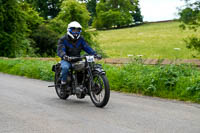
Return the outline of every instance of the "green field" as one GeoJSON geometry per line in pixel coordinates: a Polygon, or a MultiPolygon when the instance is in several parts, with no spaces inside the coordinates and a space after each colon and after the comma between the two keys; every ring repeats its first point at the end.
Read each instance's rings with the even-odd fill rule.
{"type": "Polygon", "coordinates": [[[111,58],[128,57],[127,55],[143,55],[143,58],[152,58],[165,59],[163,58],[174,59],[179,58],[183,59],[186,59],[199,58],[192,55],[197,55],[195,51],[192,51],[186,48],[186,44],[184,43],[183,39],[194,34],[198,34],[188,30],[183,30],[179,28],[180,23],[178,22],[168,22],[166,23],[149,23],[141,25],[136,27],[120,29],[116,30],[98,31],[99,35],[98,36],[98,40],[103,51],[107,54],[107,56],[111,58]],[[174,48],[180,48],[180,50],[174,50],[174,48]]]}

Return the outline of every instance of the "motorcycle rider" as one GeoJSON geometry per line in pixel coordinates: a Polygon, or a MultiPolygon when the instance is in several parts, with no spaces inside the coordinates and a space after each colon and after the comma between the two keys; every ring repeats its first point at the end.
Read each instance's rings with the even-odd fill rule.
{"type": "Polygon", "coordinates": [[[101,56],[96,53],[87,43],[81,35],[82,29],[82,27],[78,22],[74,21],[68,24],[67,33],[66,35],[59,39],[58,44],[57,52],[59,57],[61,57],[61,86],[62,90],[64,89],[67,84],[67,78],[68,72],[71,66],[71,64],[70,62],[72,58],[70,57],[80,57],[80,53],[82,49],[83,50],[88,53],[88,54],[98,56],[96,57],[101,58],[101,56]]]}

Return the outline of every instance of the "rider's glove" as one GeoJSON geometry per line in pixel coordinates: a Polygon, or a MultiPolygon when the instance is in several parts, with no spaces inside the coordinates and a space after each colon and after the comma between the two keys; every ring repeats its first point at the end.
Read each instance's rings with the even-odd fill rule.
{"type": "Polygon", "coordinates": [[[65,61],[71,61],[71,57],[70,57],[66,55],[64,55],[63,58],[65,61]]]}
{"type": "Polygon", "coordinates": [[[100,59],[102,59],[102,56],[100,54],[96,54],[95,57],[95,58],[100,59]]]}

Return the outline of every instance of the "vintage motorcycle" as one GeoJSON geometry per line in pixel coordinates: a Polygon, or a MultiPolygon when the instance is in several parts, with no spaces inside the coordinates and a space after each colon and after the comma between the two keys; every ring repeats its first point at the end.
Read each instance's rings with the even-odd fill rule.
{"type": "Polygon", "coordinates": [[[95,56],[87,55],[83,55],[85,56],[77,57],[71,57],[72,62],[71,63],[72,66],[69,71],[67,79],[67,85],[65,89],[61,91],[61,64],[59,63],[55,65],[53,65],[52,69],[55,73],[54,85],[48,87],[55,87],[56,92],[59,98],[64,100],[68,98],[71,95],[75,95],[78,97],[77,98],[81,99],[85,98],[86,95],[89,95],[92,101],[96,107],[100,107],[101,108],[105,106],[108,102],[110,97],[110,89],[108,80],[106,76],[106,72],[103,69],[101,64],[96,64],[95,61],[95,56]]]}

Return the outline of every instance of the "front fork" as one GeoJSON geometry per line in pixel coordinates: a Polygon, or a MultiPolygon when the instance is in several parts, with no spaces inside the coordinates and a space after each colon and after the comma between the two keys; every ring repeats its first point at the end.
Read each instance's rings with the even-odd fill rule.
{"type": "Polygon", "coordinates": [[[89,90],[88,94],[90,95],[91,92],[94,85],[93,78],[93,76],[91,68],[88,68],[89,82],[89,87],[88,92],[89,90]]]}

